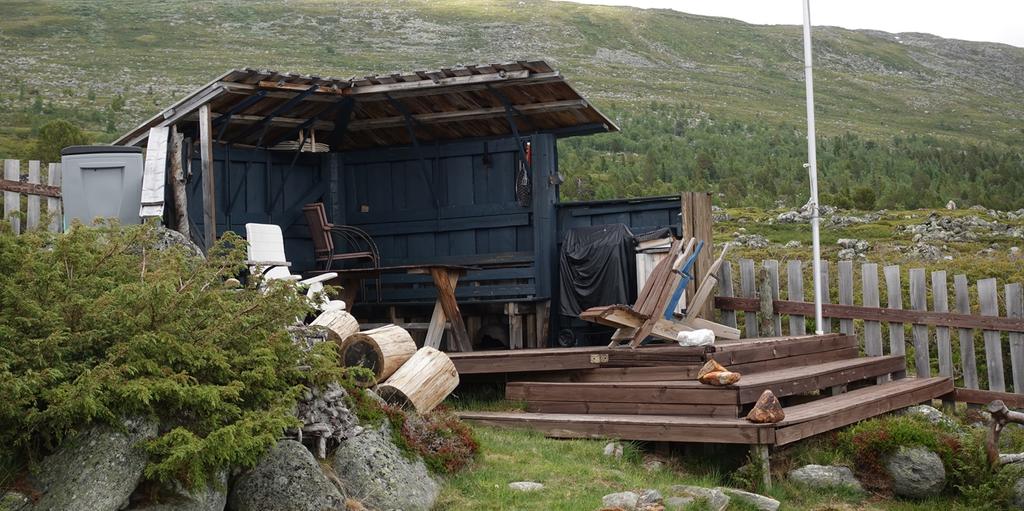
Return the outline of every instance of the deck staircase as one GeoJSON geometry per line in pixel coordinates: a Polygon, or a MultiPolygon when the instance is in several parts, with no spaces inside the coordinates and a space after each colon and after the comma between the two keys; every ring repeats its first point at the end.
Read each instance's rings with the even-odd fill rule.
{"type": "Polygon", "coordinates": [[[717,344],[715,352],[704,355],[744,375],[737,384],[723,387],[707,386],[694,381],[702,361],[638,367],[605,367],[520,375],[506,385],[506,398],[523,403],[523,412],[462,412],[462,418],[480,424],[534,428],[552,437],[569,438],[603,437],[629,440],[782,445],[951,393],[954,383],[948,378],[908,378],[904,356],[859,357],[854,336],[831,334],[814,336],[736,340],[717,344]],[[764,390],[770,390],[781,400],[787,417],[777,424],[753,424],[743,418],[764,390]]]}

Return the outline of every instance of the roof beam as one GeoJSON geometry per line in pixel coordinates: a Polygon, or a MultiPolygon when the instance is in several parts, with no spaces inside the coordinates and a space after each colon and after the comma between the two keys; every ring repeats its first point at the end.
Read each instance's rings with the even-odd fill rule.
{"type": "Polygon", "coordinates": [[[256,144],[258,147],[262,141],[270,122],[272,119],[290,111],[300,103],[305,98],[319,89],[319,85],[313,84],[284,103],[278,106],[255,125],[235,138],[235,140],[244,139],[262,127],[262,130],[256,144]]]}

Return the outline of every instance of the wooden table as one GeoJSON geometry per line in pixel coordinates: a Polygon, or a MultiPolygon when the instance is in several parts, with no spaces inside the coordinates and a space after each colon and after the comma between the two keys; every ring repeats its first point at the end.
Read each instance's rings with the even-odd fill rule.
{"type": "Polygon", "coordinates": [[[430,275],[437,291],[437,296],[425,339],[424,345],[439,349],[447,320],[451,322],[452,345],[448,348],[457,351],[472,351],[472,345],[455,296],[455,291],[459,278],[467,272],[478,268],[470,266],[435,264],[424,264],[422,265],[408,265],[373,268],[339,269],[330,270],[338,274],[338,279],[343,287],[342,298],[350,308],[355,301],[362,280],[366,278],[375,278],[385,273],[402,273],[420,275],[430,275]]]}

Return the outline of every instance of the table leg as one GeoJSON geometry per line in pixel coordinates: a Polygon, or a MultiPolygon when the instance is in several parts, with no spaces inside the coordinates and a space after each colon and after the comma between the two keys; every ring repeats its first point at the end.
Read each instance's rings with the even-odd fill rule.
{"type": "Polygon", "coordinates": [[[438,328],[443,332],[444,322],[444,316],[451,322],[452,327],[451,334],[455,347],[459,351],[472,351],[472,347],[455,295],[455,290],[460,272],[447,270],[440,268],[431,268],[430,270],[433,281],[438,293],[438,298],[435,304],[435,313],[431,320],[430,328],[428,328],[428,339],[431,331],[438,328]],[[443,315],[439,318],[437,312],[437,306],[441,306],[443,315]],[[434,324],[436,319],[440,319],[439,324],[434,324]]]}
{"type": "Polygon", "coordinates": [[[342,290],[339,298],[345,302],[347,310],[351,311],[356,301],[359,289],[361,285],[361,279],[344,279],[342,282],[342,290]]]}

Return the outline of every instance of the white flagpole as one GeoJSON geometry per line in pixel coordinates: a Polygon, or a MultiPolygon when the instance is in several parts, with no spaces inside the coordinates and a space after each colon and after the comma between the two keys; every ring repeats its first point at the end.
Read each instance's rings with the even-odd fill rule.
{"type": "Polygon", "coordinates": [[[808,169],[810,181],[810,192],[813,262],[813,275],[815,314],[815,330],[818,335],[823,334],[821,263],[819,227],[820,222],[819,211],[817,179],[814,106],[811,37],[810,0],[803,0],[803,28],[805,73],[807,121],[808,127],[807,139],[808,143],[808,163],[805,165],[808,169]]]}

